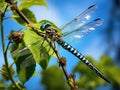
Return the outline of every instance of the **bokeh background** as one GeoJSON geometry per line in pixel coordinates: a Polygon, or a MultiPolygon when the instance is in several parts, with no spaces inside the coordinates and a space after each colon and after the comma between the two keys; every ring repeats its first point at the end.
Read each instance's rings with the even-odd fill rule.
{"type": "MultiPolygon", "coordinates": [[[[95,13],[90,20],[91,21],[97,18],[101,18],[105,20],[104,21],[103,25],[98,28],[94,31],[90,33],[83,38],[74,43],[75,42],[71,42],[70,44],[80,51],[82,54],[92,56],[97,63],[99,61],[101,56],[104,55],[108,55],[113,61],[115,65],[115,66],[119,68],[120,64],[120,19],[120,0],[75,0],[46,0],[47,4],[48,4],[48,8],[41,6],[35,6],[30,8],[30,10],[34,12],[35,15],[38,22],[41,20],[46,19],[50,20],[58,26],[60,27],[61,26],[70,21],[81,13],[90,6],[92,5],[96,5],[98,6],[98,10],[95,13]]],[[[26,86],[28,90],[44,90],[46,86],[45,85],[42,81],[41,83],[43,77],[42,73],[38,75],[36,75],[29,80],[25,85],[26,86]]],[[[65,57],[67,58],[67,69],[69,73],[73,73],[72,72],[74,68],[79,62],[73,55],[66,51],[61,48],[60,49],[60,54],[65,57]]],[[[7,43],[7,37],[10,33],[11,30],[17,30],[21,28],[20,24],[16,26],[16,22],[15,22],[11,19],[4,21],[4,27],[5,31],[6,41],[7,43]]],[[[118,83],[115,84],[117,85],[112,86],[112,84],[105,84],[105,86],[100,86],[94,89],[97,90],[120,90],[120,87],[118,83]]],[[[50,61],[48,68],[49,67],[51,67],[53,65],[59,66],[58,61],[54,58],[53,57],[50,61]]],[[[1,47],[1,44],[0,47],[0,68],[1,68],[3,63],[4,63],[1,47]]],[[[42,71],[42,70],[38,65],[36,68],[36,71],[42,71]]],[[[11,15],[11,12],[10,12],[5,15],[7,16],[11,15]]],[[[78,73],[77,75],[76,73],[76,80],[79,76],[78,73]]],[[[54,81],[55,84],[58,81],[54,81]]],[[[0,39],[0,44],[1,42],[1,37],[0,39]]],[[[53,78],[55,77],[50,76],[53,78]]],[[[11,63],[11,61],[8,62],[11,63]]],[[[118,73],[120,71],[119,69],[118,73]]],[[[110,69],[113,67],[109,68],[110,69]]],[[[118,72],[114,73],[115,74],[118,72]]]]}

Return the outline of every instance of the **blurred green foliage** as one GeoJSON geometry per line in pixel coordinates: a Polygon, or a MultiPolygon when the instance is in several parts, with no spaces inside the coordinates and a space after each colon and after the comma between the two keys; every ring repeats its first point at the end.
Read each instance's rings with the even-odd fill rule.
{"type": "Polygon", "coordinates": [[[52,66],[46,69],[46,70],[42,72],[42,84],[44,84],[46,89],[47,90],[68,90],[68,87],[66,82],[67,82],[65,78],[64,79],[64,75],[62,71],[59,67],[55,66],[52,66]]]}
{"type": "MultiPolygon", "coordinates": [[[[91,89],[92,90],[99,87],[100,86],[107,85],[110,83],[105,82],[104,80],[99,77],[85,65],[81,62],[79,62],[74,68],[73,72],[76,73],[80,76],[78,80],[77,81],[78,84],[80,88],[85,89],[89,89],[89,90],[91,89]]],[[[91,61],[93,64],[94,65],[106,75],[111,82],[110,85],[111,83],[114,87],[116,85],[120,85],[120,78],[119,80],[120,72],[120,68],[115,65],[113,61],[109,56],[105,55],[101,56],[99,61],[95,62],[97,61],[92,58],[93,57],[87,56],[87,59],[91,61]]]]}
{"type": "MultiPolygon", "coordinates": [[[[101,56],[99,61],[94,60],[92,57],[88,56],[85,57],[90,61],[106,75],[111,82],[112,83],[108,83],[101,78],[95,73],[87,67],[84,63],[80,62],[74,67],[73,72],[74,74],[78,74],[79,75],[76,75],[80,77],[76,77],[76,81],[78,85],[80,90],[95,90],[101,86],[111,85],[113,87],[117,86],[115,85],[120,85],[120,78],[119,80],[120,72],[120,68],[115,65],[113,61],[109,56],[105,55],[101,56]]],[[[42,83],[45,85],[46,89],[47,90],[66,90],[66,89],[68,90],[68,86],[66,85],[66,81],[63,76],[61,69],[60,69],[56,66],[52,66],[47,69],[47,70],[42,72],[42,83]]]]}

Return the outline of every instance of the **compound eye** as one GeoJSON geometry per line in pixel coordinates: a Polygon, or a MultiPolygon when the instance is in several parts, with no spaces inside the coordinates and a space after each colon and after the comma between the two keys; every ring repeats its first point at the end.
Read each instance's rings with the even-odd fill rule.
{"type": "Polygon", "coordinates": [[[48,22],[43,23],[40,27],[40,28],[43,32],[44,30],[47,26],[51,26],[52,25],[48,22]]]}

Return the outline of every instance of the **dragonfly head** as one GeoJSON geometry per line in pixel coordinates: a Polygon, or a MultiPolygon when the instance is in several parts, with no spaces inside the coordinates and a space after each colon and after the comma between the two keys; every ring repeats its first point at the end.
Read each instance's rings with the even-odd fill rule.
{"type": "Polygon", "coordinates": [[[41,30],[44,31],[46,27],[51,26],[50,22],[47,22],[43,23],[40,27],[41,30]]]}

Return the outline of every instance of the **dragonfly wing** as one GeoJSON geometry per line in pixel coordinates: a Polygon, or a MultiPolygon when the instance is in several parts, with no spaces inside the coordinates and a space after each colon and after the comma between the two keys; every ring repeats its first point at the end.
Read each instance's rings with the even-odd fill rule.
{"type": "MultiPolygon", "coordinates": [[[[28,46],[23,46],[12,51],[11,52],[12,57],[17,57],[15,56],[20,57],[25,55],[29,55],[27,54],[32,55],[33,55],[34,52],[35,56],[36,57],[37,57],[43,54],[45,51],[44,52],[41,50],[47,50],[50,56],[52,52],[53,54],[53,50],[51,49],[49,48],[51,48],[48,42],[41,40],[37,40],[36,42],[26,45],[28,46]],[[34,49],[34,50],[33,51],[33,49],[34,49]],[[32,52],[31,53],[31,51],[32,51],[32,52]]],[[[46,54],[47,56],[47,53],[46,54]]],[[[45,55],[44,54],[44,56],[45,56],[45,55]]]]}
{"type": "Polygon", "coordinates": [[[93,5],[91,6],[84,11],[84,12],[79,15],[71,21],[62,27],[61,28],[62,32],[64,33],[69,32],[77,28],[79,26],[77,25],[82,26],[87,23],[87,22],[91,17],[92,14],[96,11],[97,7],[96,5],[93,5]]]}
{"type": "Polygon", "coordinates": [[[30,53],[29,48],[31,47],[35,47],[42,44],[41,43],[38,39],[38,41],[27,45],[28,46],[24,46],[24,45],[19,48],[17,48],[11,51],[12,58],[13,56],[14,58],[17,54],[17,56],[20,55],[18,56],[28,55],[26,54],[30,53]]]}
{"type": "Polygon", "coordinates": [[[72,41],[76,39],[82,38],[83,37],[88,33],[95,30],[98,26],[102,25],[103,21],[102,19],[97,19],[93,21],[92,21],[89,23],[81,27],[81,26],[76,29],[74,29],[74,30],[70,32],[65,33],[64,32],[62,36],[64,37],[62,38],[68,41],[68,39],[72,41]]]}

